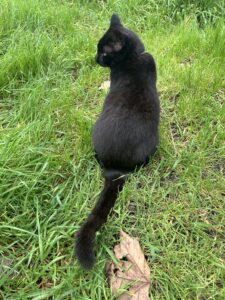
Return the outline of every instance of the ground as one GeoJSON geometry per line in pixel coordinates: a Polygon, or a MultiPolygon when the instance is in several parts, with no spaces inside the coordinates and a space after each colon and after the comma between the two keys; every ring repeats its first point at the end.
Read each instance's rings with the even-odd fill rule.
{"type": "Polygon", "coordinates": [[[151,270],[150,299],[225,299],[224,212],[224,118],[225,79],[224,75],[225,53],[224,1],[151,0],[107,1],[31,0],[2,0],[0,4],[0,259],[0,299],[61,299],[90,300],[113,299],[105,276],[105,263],[111,259],[113,246],[118,242],[118,233],[121,228],[129,234],[139,238],[151,270]],[[101,109],[106,92],[98,87],[109,77],[109,71],[98,66],[94,60],[97,42],[108,26],[112,12],[117,12],[126,26],[135,31],[142,39],[147,49],[155,58],[158,70],[158,87],[161,103],[160,147],[148,166],[131,176],[119,198],[107,223],[98,234],[96,244],[96,264],[92,271],[82,271],[73,256],[74,234],[93,206],[101,190],[102,178],[100,169],[94,158],[91,140],[92,127],[101,109]]]}

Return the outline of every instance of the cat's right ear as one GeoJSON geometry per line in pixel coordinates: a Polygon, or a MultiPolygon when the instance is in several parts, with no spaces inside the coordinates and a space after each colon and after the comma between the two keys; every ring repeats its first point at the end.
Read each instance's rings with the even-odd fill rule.
{"type": "Polygon", "coordinates": [[[110,26],[113,26],[118,25],[122,26],[121,22],[119,18],[116,14],[113,14],[110,21],[110,26]]]}

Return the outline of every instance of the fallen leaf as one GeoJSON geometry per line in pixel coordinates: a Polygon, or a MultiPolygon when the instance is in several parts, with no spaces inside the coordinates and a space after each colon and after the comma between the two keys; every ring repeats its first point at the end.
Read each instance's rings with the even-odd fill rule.
{"type": "Polygon", "coordinates": [[[119,265],[112,262],[108,268],[108,272],[109,280],[113,295],[118,295],[118,290],[122,289],[126,291],[121,293],[117,299],[118,300],[145,300],[149,299],[150,277],[150,269],[147,263],[143,252],[137,239],[131,237],[127,234],[121,230],[120,233],[120,244],[116,245],[114,249],[115,256],[119,263],[119,265]]]}
{"type": "Polygon", "coordinates": [[[108,80],[106,81],[104,81],[99,88],[99,90],[105,90],[109,89],[110,85],[110,81],[108,80]]]}

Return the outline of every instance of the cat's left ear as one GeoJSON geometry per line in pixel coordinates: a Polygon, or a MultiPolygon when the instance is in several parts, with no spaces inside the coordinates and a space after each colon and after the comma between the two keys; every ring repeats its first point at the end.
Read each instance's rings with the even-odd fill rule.
{"type": "Polygon", "coordinates": [[[113,26],[118,25],[122,26],[121,22],[119,18],[116,14],[113,14],[110,21],[110,26],[113,26]]]}
{"type": "Polygon", "coordinates": [[[129,38],[128,38],[124,35],[121,37],[115,42],[114,41],[113,48],[114,46],[114,51],[119,52],[121,50],[123,49],[121,48],[127,47],[129,44],[129,38]]]}
{"type": "Polygon", "coordinates": [[[115,51],[118,52],[123,48],[124,44],[124,42],[120,41],[116,41],[118,42],[115,42],[113,46],[115,51]]]}
{"type": "Polygon", "coordinates": [[[115,41],[113,45],[114,49],[114,51],[118,52],[124,48],[124,47],[128,48],[130,45],[130,41],[129,37],[125,34],[121,34],[118,38],[117,41],[115,41]]]}

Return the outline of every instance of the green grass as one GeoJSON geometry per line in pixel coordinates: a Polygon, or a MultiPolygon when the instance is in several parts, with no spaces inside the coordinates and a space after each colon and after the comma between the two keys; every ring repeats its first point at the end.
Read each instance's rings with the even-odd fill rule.
{"type": "Polygon", "coordinates": [[[140,0],[118,1],[2,0],[0,4],[0,270],[0,299],[80,299],[89,300],[113,299],[106,278],[104,268],[114,246],[118,241],[118,233],[121,228],[131,235],[139,238],[151,268],[150,299],[225,299],[224,171],[225,167],[224,131],[225,113],[223,104],[225,96],[225,34],[223,1],[198,1],[172,0],[148,1],[140,0]],[[95,64],[94,59],[97,41],[108,26],[110,14],[118,12],[123,22],[138,33],[145,43],[147,50],[154,55],[158,68],[158,86],[161,102],[161,142],[157,153],[146,168],[131,176],[119,198],[111,217],[98,235],[96,243],[97,257],[94,269],[89,272],[84,272],[72,258],[74,235],[94,204],[100,192],[102,182],[101,171],[94,158],[91,143],[91,130],[103,103],[105,92],[99,90],[100,84],[109,77],[109,72],[95,64]]]}

